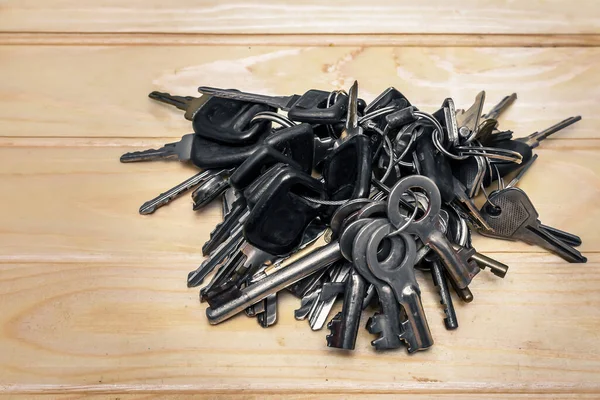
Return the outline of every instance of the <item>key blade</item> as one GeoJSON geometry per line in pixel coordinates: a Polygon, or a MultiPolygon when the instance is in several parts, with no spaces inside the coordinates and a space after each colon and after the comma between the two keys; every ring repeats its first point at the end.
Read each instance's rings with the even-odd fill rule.
{"type": "Polygon", "coordinates": [[[348,105],[346,125],[346,131],[355,131],[358,127],[358,82],[355,80],[349,91],[348,100],[348,105]]]}
{"type": "Polygon", "coordinates": [[[497,120],[499,116],[511,106],[517,98],[517,93],[513,93],[510,95],[505,97],[497,104],[486,114],[481,117],[487,119],[492,119],[497,120]]]}
{"type": "Polygon", "coordinates": [[[170,143],[158,149],[151,149],[140,151],[130,152],[123,154],[120,158],[120,162],[124,163],[139,162],[162,160],[178,159],[178,155],[176,151],[174,143],[170,143]]]}
{"type": "Polygon", "coordinates": [[[459,113],[457,113],[456,118],[459,129],[459,134],[469,142],[473,140],[477,136],[479,125],[479,121],[482,114],[483,107],[485,100],[485,91],[481,91],[476,97],[474,104],[466,111],[459,113]]]}
{"type": "Polygon", "coordinates": [[[579,251],[565,243],[548,232],[542,229],[539,229],[535,226],[529,226],[525,229],[531,234],[525,236],[524,239],[529,242],[552,252],[558,255],[570,263],[587,263],[587,258],[582,255],[579,251]]]}
{"type": "Polygon", "coordinates": [[[169,203],[203,182],[211,176],[214,172],[210,170],[206,170],[195,175],[174,187],[173,188],[146,202],[140,207],[139,212],[140,214],[145,215],[152,214],[159,208],[169,203]]]}
{"type": "Polygon", "coordinates": [[[582,239],[578,236],[543,224],[539,223],[539,228],[544,230],[562,241],[570,246],[575,247],[582,245],[582,239]]]}
{"type": "Polygon", "coordinates": [[[183,96],[171,95],[170,93],[154,91],[149,94],[149,98],[166,104],[174,106],[181,110],[186,111],[190,102],[194,98],[190,96],[183,96]]]}
{"type": "Polygon", "coordinates": [[[564,120],[540,132],[536,132],[524,138],[516,139],[529,145],[532,149],[538,147],[540,142],[555,133],[581,120],[583,118],[580,116],[574,116],[576,117],[571,117],[564,120]]]}
{"type": "Polygon", "coordinates": [[[301,97],[297,95],[287,96],[270,96],[251,93],[242,92],[234,90],[222,89],[204,86],[200,86],[198,90],[200,93],[217,97],[222,98],[240,101],[264,104],[287,111],[301,97]]]}
{"type": "Polygon", "coordinates": [[[506,187],[508,188],[513,187],[518,183],[533,164],[537,159],[538,155],[536,154],[532,156],[532,157],[521,169],[515,177],[509,183],[506,187]]]}

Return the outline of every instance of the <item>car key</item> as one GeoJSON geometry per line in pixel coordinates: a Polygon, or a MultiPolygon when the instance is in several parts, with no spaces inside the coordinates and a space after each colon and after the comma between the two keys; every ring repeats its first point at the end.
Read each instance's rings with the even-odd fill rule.
{"type": "Polygon", "coordinates": [[[200,184],[201,185],[192,192],[193,206],[193,210],[196,211],[202,209],[226,191],[230,187],[228,178],[232,171],[225,169],[218,172],[200,184]]]}
{"type": "Polygon", "coordinates": [[[139,213],[143,215],[152,214],[159,208],[170,203],[172,201],[193,188],[201,184],[213,176],[218,173],[218,171],[212,170],[206,170],[196,174],[190,178],[172,188],[156,197],[144,203],[139,209],[139,213]]]}
{"type": "Polygon", "coordinates": [[[309,90],[303,95],[281,96],[270,96],[241,92],[229,89],[221,89],[203,86],[198,88],[199,93],[207,94],[223,98],[256,103],[265,104],[288,112],[288,117],[294,121],[330,124],[339,122],[342,118],[346,108],[346,100],[345,96],[339,96],[337,100],[331,107],[327,103],[330,97],[330,92],[315,90],[309,90]]]}
{"type": "Polygon", "coordinates": [[[167,104],[174,106],[181,110],[186,111],[184,116],[188,121],[193,121],[195,115],[206,103],[209,100],[210,96],[202,96],[198,97],[173,95],[169,93],[154,91],[149,94],[149,98],[167,104]]]}
{"type": "Polygon", "coordinates": [[[362,129],[358,123],[358,83],[356,80],[349,91],[349,98],[348,113],[346,121],[346,129],[341,138],[340,143],[324,161],[323,176],[325,180],[326,189],[331,199],[335,200],[365,198],[369,197],[372,171],[372,154],[369,138],[362,133],[362,129]]]}
{"type": "Polygon", "coordinates": [[[388,196],[388,217],[391,223],[398,228],[404,225],[408,219],[399,207],[400,200],[405,192],[412,187],[419,188],[425,192],[429,200],[429,206],[424,216],[418,220],[410,222],[405,228],[405,232],[417,235],[425,244],[438,253],[450,276],[460,290],[466,288],[475,275],[479,272],[479,268],[472,266],[460,259],[443,233],[437,227],[441,204],[441,198],[439,190],[432,180],[424,176],[413,175],[401,179],[394,187],[388,196]]]}
{"type": "Polygon", "coordinates": [[[578,251],[546,231],[540,225],[538,213],[525,192],[518,188],[512,187],[492,193],[482,209],[482,215],[494,229],[494,232],[480,230],[481,235],[508,240],[519,240],[532,245],[536,245],[554,253],[571,263],[584,263],[588,260],[578,251]]]}
{"type": "Polygon", "coordinates": [[[127,152],[120,157],[120,162],[124,163],[150,161],[165,160],[178,160],[182,162],[189,161],[191,157],[192,147],[195,134],[186,134],[178,142],[166,143],[163,147],[156,149],[150,149],[141,151],[127,152]]]}

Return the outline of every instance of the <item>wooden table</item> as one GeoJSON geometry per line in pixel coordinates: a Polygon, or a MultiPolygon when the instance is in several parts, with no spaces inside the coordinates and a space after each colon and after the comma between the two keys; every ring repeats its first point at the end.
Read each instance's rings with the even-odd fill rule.
{"type": "Polygon", "coordinates": [[[0,153],[2,204],[0,211],[0,387],[4,398],[76,398],[87,393],[100,398],[254,398],[364,398],[368,395],[392,398],[506,398],[546,396],[560,398],[600,396],[600,207],[600,116],[600,3],[594,0],[546,1],[405,0],[320,2],[242,1],[146,1],[3,0],[0,10],[0,153]],[[298,300],[282,295],[277,326],[265,330],[243,315],[216,327],[208,325],[196,290],[186,289],[185,275],[202,261],[200,247],[221,217],[218,204],[194,214],[188,196],[146,218],[137,214],[139,204],[192,175],[194,169],[175,163],[120,164],[117,157],[125,151],[161,145],[192,130],[180,111],[150,101],[146,94],[155,89],[192,96],[200,84],[274,94],[302,93],[306,88],[346,89],[358,78],[362,97],[370,101],[387,86],[395,86],[423,110],[433,111],[450,95],[459,107],[469,107],[478,91],[487,90],[488,106],[517,91],[519,101],[502,117],[501,126],[523,136],[573,115],[583,115],[581,122],[542,143],[539,160],[520,184],[536,205],[544,223],[581,235],[588,264],[572,266],[536,247],[475,237],[477,249],[512,266],[505,280],[484,272],[473,283],[474,303],[457,305],[460,328],[452,333],[443,329],[441,309],[428,281],[421,276],[424,303],[436,343],[430,351],[409,356],[403,350],[378,354],[369,346],[370,335],[361,329],[356,351],[348,355],[325,347],[325,331],[314,332],[292,317],[298,300]]]}

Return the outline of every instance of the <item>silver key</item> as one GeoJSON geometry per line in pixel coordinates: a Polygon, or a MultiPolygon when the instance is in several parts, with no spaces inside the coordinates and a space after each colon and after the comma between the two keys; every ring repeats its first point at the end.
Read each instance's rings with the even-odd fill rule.
{"type": "Polygon", "coordinates": [[[254,284],[247,287],[242,290],[240,295],[234,299],[215,308],[211,307],[207,308],[206,312],[207,318],[210,324],[218,324],[232,317],[252,305],[298,281],[341,259],[339,242],[335,241],[295,261],[284,268],[280,269],[254,284]]]}
{"type": "Polygon", "coordinates": [[[479,231],[483,235],[506,240],[519,240],[532,245],[536,245],[554,253],[571,263],[584,263],[588,260],[578,251],[554,236],[540,226],[539,215],[525,192],[518,188],[512,187],[492,193],[489,198],[489,202],[482,208],[482,214],[493,228],[495,232],[479,231]]]}
{"type": "Polygon", "coordinates": [[[355,80],[353,84],[349,90],[348,97],[347,116],[346,121],[345,132],[340,136],[344,139],[347,136],[352,136],[362,134],[363,130],[358,123],[358,82],[355,80]]]}
{"type": "Polygon", "coordinates": [[[187,134],[182,137],[180,141],[165,144],[164,146],[158,149],[151,149],[140,151],[130,152],[123,154],[120,158],[120,162],[124,163],[148,161],[167,160],[178,160],[182,162],[190,161],[191,157],[192,146],[195,134],[187,134]]]}
{"type": "Polygon", "coordinates": [[[525,164],[523,165],[518,173],[509,183],[509,184],[505,186],[508,188],[516,186],[520,180],[521,180],[524,175],[538,158],[538,154],[534,154],[530,160],[525,164]]]}
{"type": "Polygon", "coordinates": [[[221,265],[233,254],[240,248],[244,241],[243,236],[243,230],[241,226],[231,233],[231,237],[226,241],[213,252],[196,270],[189,273],[188,276],[187,283],[188,287],[194,287],[199,286],[210,273],[217,267],[221,265]]]}
{"type": "Polygon", "coordinates": [[[202,209],[226,191],[230,186],[228,178],[234,170],[232,169],[227,169],[225,170],[220,170],[208,179],[201,183],[201,185],[192,193],[193,205],[193,210],[196,211],[202,209]]]}
{"type": "Polygon", "coordinates": [[[256,315],[258,323],[264,328],[267,328],[273,325],[277,322],[277,293],[273,293],[262,300],[264,311],[256,315]]]}
{"type": "Polygon", "coordinates": [[[470,142],[477,138],[480,118],[482,114],[483,107],[485,100],[485,91],[482,91],[477,95],[474,103],[467,111],[459,110],[456,115],[456,119],[458,126],[459,134],[466,142],[470,142]]]}
{"type": "Polygon", "coordinates": [[[486,114],[481,116],[482,119],[492,119],[497,120],[500,115],[510,107],[514,102],[517,98],[517,93],[513,93],[510,95],[505,97],[497,104],[486,114]]]}
{"type": "MultiPolygon", "coordinates": [[[[334,305],[337,298],[337,295],[329,296],[325,296],[324,290],[322,290],[319,299],[315,302],[308,315],[309,324],[312,330],[319,330],[323,328],[334,305]]],[[[329,283],[333,283],[333,284],[345,282],[351,269],[349,263],[341,263],[333,267],[330,273],[330,281],[324,283],[323,288],[329,283]]]]}
{"type": "Polygon", "coordinates": [[[212,87],[202,86],[197,89],[202,94],[240,101],[264,104],[277,108],[279,108],[284,111],[289,111],[291,108],[302,96],[298,95],[284,96],[272,96],[250,93],[229,89],[221,89],[212,87]]]}
{"type": "Polygon", "coordinates": [[[526,137],[517,139],[516,140],[520,141],[528,145],[531,149],[538,147],[541,141],[553,134],[581,120],[581,116],[577,116],[575,117],[571,117],[564,120],[540,132],[536,132],[526,137]]]}
{"type": "Polygon", "coordinates": [[[371,342],[372,346],[379,350],[402,348],[403,343],[400,337],[402,333],[400,317],[400,309],[390,286],[374,276],[367,266],[366,257],[366,240],[370,234],[368,230],[364,231],[362,229],[374,221],[379,221],[379,225],[387,223],[385,219],[374,220],[372,219],[364,219],[356,221],[349,226],[348,231],[354,225],[358,231],[356,235],[349,235],[349,240],[341,240],[340,243],[343,254],[350,254],[353,259],[355,269],[360,273],[362,277],[375,287],[381,308],[381,312],[374,315],[367,323],[367,329],[372,334],[379,334],[378,338],[371,342]],[[355,248],[355,242],[360,246],[355,248]],[[365,248],[359,247],[365,244],[365,248]]]}
{"type": "Polygon", "coordinates": [[[439,215],[441,208],[441,195],[435,183],[430,179],[424,176],[413,175],[401,179],[394,187],[390,193],[388,201],[388,217],[391,223],[398,228],[404,225],[409,219],[402,211],[399,206],[402,194],[411,188],[421,188],[426,194],[429,200],[429,205],[425,215],[418,220],[410,222],[405,229],[406,233],[417,235],[423,243],[435,251],[440,257],[456,286],[461,289],[466,288],[473,278],[479,271],[478,267],[470,265],[460,259],[443,232],[438,228],[439,215]]]}
{"type": "MultiPolygon", "coordinates": [[[[390,223],[377,226],[371,230],[368,226],[363,229],[368,231],[369,236],[365,251],[365,255],[368,267],[375,276],[388,284],[392,289],[398,302],[403,306],[408,319],[402,323],[404,331],[400,337],[407,342],[409,353],[430,348],[433,344],[433,340],[422,305],[419,286],[416,280],[414,270],[414,262],[416,254],[416,245],[414,240],[410,235],[403,233],[394,236],[388,237],[395,229],[390,223]],[[379,261],[378,249],[386,238],[391,241],[391,252],[385,260],[379,261]]],[[[355,247],[358,242],[355,238],[355,247]]]]}
{"type": "Polygon", "coordinates": [[[200,172],[174,187],[154,198],[144,203],[139,209],[139,213],[143,215],[152,214],[159,208],[170,203],[170,202],[179,197],[193,188],[201,184],[212,177],[218,171],[210,170],[205,170],[207,171],[200,172]]]}
{"type": "Polygon", "coordinates": [[[185,119],[192,121],[200,108],[206,103],[210,96],[203,96],[197,97],[172,95],[168,93],[154,91],[149,94],[150,98],[166,104],[174,106],[181,110],[185,111],[185,119]]]}

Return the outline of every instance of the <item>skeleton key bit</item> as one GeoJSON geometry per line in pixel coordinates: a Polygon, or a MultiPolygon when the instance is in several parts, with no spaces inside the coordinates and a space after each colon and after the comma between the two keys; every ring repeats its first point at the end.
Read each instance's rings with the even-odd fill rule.
{"type": "Polygon", "coordinates": [[[378,250],[383,242],[394,230],[392,224],[385,224],[373,230],[369,238],[365,255],[369,269],[378,278],[389,284],[393,291],[397,300],[403,307],[407,316],[407,321],[403,322],[404,331],[401,336],[408,344],[409,353],[430,348],[433,344],[433,340],[422,305],[420,295],[420,289],[414,274],[414,263],[416,255],[416,245],[413,237],[405,233],[390,237],[392,248],[388,257],[384,261],[379,261],[378,250]],[[398,257],[403,257],[399,263],[398,257]]]}
{"type": "Polygon", "coordinates": [[[409,223],[404,232],[417,235],[422,241],[439,255],[451,278],[461,290],[466,288],[473,278],[479,271],[478,267],[467,263],[459,257],[444,234],[438,227],[439,215],[441,208],[441,198],[439,190],[432,180],[423,176],[412,175],[404,178],[397,183],[390,193],[388,203],[388,217],[391,223],[398,228],[406,224],[409,218],[403,214],[399,205],[402,194],[412,187],[420,188],[426,193],[429,200],[429,206],[424,216],[417,220],[409,223]]]}

